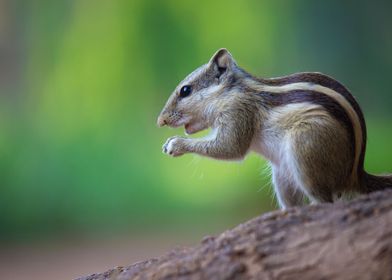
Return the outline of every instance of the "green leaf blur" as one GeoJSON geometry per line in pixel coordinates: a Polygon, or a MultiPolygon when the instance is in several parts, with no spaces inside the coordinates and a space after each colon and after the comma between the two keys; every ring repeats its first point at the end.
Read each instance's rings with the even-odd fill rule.
{"type": "Polygon", "coordinates": [[[253,154],[241,163],[221,162],[190,155],[174,159],[161,154],[161,147],[168,136],[183,134],[182,130],[157,129],[156,119],[168,96],[179,81],[193,69],[208,61],[211,55],[220,47],[228,48],[242,67],[255,74],[266,77],[278,76],[302,71],[318,71],[334,76],[350,88],[364,109],[368,125],[369,139],[366,166],[370,172],[392,171],[392,111],[392,98],[389,82],[392,65],[392,37],[388,28],[392,23],[388,12],[392,7],[386,0],[383,6],[364,1],[353,2],[331,1],[170,1],[136,0],[82,1],[6,1],[3,8],[0,35],[4,60],[0,64],[1,81],[0,90],[0,216],[1,240],[73,234],[79,232],[100,234],[109,231],[130,231],[141,232],[155,229],[215,227],[233,225],[276,207],[269,182],[269,174],[264,160],[253,154]]]}

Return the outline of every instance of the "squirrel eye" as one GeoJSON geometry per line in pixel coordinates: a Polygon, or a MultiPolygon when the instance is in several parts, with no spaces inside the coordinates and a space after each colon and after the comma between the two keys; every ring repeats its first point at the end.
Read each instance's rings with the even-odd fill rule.
{"type": "Polygon", "coordinates": [[[184,86],[183,86],[180,91],[180,97],[186,97],[190,95],[192,91],[192,87],[188,85],[184,86]]]}

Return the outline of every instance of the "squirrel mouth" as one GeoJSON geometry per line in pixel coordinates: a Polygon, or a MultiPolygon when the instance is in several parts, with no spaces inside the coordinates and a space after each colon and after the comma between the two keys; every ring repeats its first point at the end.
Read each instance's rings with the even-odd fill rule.
{"type": "Polygon", "coordinates": [[[196,133],[206,128],[202,123],[186,123],[184,126],[186,134],[188,135],[196,133]]]}
{"type": "Polygon", "coordinates": [[[188,123],[184,125],[185,131],[187,134],[192,134],[193,130],[192,129],[192,125],[188,123]]]}
{"type": "Polygon", "coordinates": [[[186,134],[193,134],[199,131],[201,129],[198,129],[198,127],[191,123],[186,123],[184,126],[186,134]]]}

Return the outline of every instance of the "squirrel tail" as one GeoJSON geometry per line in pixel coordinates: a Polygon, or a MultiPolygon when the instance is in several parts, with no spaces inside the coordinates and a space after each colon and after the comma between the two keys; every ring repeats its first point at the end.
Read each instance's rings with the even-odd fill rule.
{"type": "Polygon", "coordinates": [[[369,174],[365,172],[364,175],[363,180],[364,178],[362,191],[365,193],[369,193],[375,191],[387,189],[392,189],[392,174],[379,175],[375,175],[369,174]]]}

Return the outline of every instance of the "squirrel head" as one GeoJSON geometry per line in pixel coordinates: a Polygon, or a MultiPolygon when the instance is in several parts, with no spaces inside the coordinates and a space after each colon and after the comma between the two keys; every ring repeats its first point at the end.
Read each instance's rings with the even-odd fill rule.
{"type": "Polygon", "coordinates": [[[195,133],[211,126],[213,123],[217,114],[222,110],[219,109],[225,107],[225,101],[228,98],[224,96],[227,91],[235,81],[236,72],[241,72],[232,56],[226,49],[219,49],[212,57],[208,63],[198,68],[186,77],[176,88],[169,98],[166,104],[160,114],[157,122],[159,126],[167,125],[171,127],[178,127],[184,125],[187,134],[195,133]]]}

